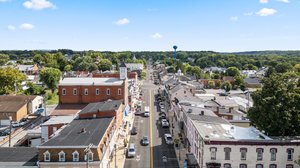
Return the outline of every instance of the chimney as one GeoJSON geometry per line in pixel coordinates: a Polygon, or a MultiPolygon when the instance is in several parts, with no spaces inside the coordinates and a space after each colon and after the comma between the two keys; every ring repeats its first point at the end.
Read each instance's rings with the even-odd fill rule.
{"type": "Polygon", "coordinates": [[[204,111],[201,111],[201,115],[204,115],[204,111]]]}
{"type": "Polygon", "coordinates": [[[85,127],[84,129],[83,127],[81,130],[81,133],[85,133],[86,131],[85,127]]]}

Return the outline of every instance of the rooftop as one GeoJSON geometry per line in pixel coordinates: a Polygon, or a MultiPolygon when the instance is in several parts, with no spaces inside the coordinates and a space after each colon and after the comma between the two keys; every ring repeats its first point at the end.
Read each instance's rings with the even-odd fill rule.
{"type": "Polygon", "coordinates": [[[123,84],[123,80],[122,80],[118,78],[99,78],[83,77],[80,77],[76,78],[65,78],[60,81],[59,85],[62,86],[79,86],[77,85],[86,86],[95,85],[100,86],[98,85],[102,86],[113,85],[118,86],[123,84]]]}
{"type": "MultiPolygon", "coordinates": [[[[6,163],[2,164],[1,162],[7,162],[7,163],[12,162],[22,162],[24,166],[29,165],[34,165],[37,161],[37,155],[38,151],[37,148],[31,147],[13,147],[9,148],[1,148],[0,153],[0,164],[2,167],[6,163]]],[[[15,165],[14,163],[13,165],[15,165]]]]}
{"type": "Polygon", "coordinates": [[[109,100],[111,101],[107,101],[95,103],[90,103],[83,109],[82,110],[79,114],[84,114],[94,112],[98,112],[113,111],[117,110],[123,102],[123,100],[109,100]]]}
{"type": "Polygon", "coordinates": [[[97,145],[99,144],[107,129],[113,119],[113,117],[109,117],[111,118],[106,118],[84,119],[76,119],[74,120],[62,130],[59,134],[48,141],[40,146],[42,147],[54,146],[52,147],[60,146],[75,146],[73,147],[82,146],[87,146],[92,143],[93,145],[97,145]],[[85,129],[84,133],[81,129],[85,129]]]}
{"type": "Polygon", "coordinates": [[[67,124],[71,122],[76,117],[74,116],[52,116],[49,120],[42,124],[40,125],[43,126],[44,126],[56,124],[67,124]]]}
{"type": "Polygon", "coordinates": [[[186,112],[190,115],[200,115],[203,110],[204,115],[210,116],[214,116],[217,117],[217,115],[211,110],[205,108],[197,107],[192,106],[180,105],[183,109],[186,112]]]}
{"type": "Polygon", "coordinates": [[[201,135],[203,137],[206,139],[213,140],[228,140],[232,141],[241,140],[270,140],[272,139],[268,137],[255,128],[254,127],[250,127],[246,128],[232,125],[227,122],[228,123],[222,122],[215,122],[209,121],[211,122],[200,120],[192,120],[193,123],[198,131],[201,135]]]}
{"type": "Polygon", "coordinates": [[[88,105],[86,104],[59,104],[50,115],[53,116],[63,116],[74,115],[76,114],[85,107],[88,105]]]}
{"type": "Polygon", "coordinates": [[[20,95],[10,96],[6,95],[4,96],[0,96],[0,113],[3,112],[16,112],[22,107],[30,101],[35,99],[38,96],[32,96],[20,95]]]}

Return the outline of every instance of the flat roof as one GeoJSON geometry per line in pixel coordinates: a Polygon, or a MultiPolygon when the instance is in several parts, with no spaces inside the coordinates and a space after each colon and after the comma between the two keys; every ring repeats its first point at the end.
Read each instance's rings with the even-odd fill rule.
{"type": "Polygon", "coordinates": [[[86,108],[87,104],[58,104],[56,108],[54,110],[50,115],[53,116],[64,116],[75,115],[82,110],[85,106],[86,108]]]}
{"type": "Polygon", "coordinates": [[[82,77],[76,77],[72,78],[65,78],[60,81],[59,86],[79,86],[77,85],[84,86],[88,86],[92,85],[101,86],[105,86],[109,85],[109,86],[113,85],[114,86],[118,86],[123,84],[123,80],[122,80],[118,78],[100,78],[82,77]]]}
{"type": "Polygon", "coordinates": [[[94,103],[90,103],[83,109],[82,110],[79,114],[83,114],[95,112],[110,111],[117,110],[123,102],[123,100],[111,100],[109,101],[100,102],[94,103]]]}
{"type": "Polygon", "coordinates": [[[62,146],[87,146],[92,143],[93,145],[97,145],[99,144],[107,129],[114,117],[108,117],[106,118],[82,119],[76,119],[74,120],[62,130],[59,134],[48,141],[41,145],[42,147],[53,146],[51,147],[62,146]],[[82,132],[82,129],[85,129],[85,132],[82,132]]]}
{"type": "Polygon", "coordinates": [[[71,122],[75,118],[75,114],[74,116],[52,116],[49,120],[42,124],[40,125],[43,126],[58,124],[67,124],[71,122]]]}
{"type": "Polygon", "coordinates": [[[204,139],[215,140],[225,140],[229,141],[246,140],[272,140],[272,139],[268,137],[255,128],[254,127],[250,127],[246,128],[237,126],[227,123],[207,122],[196,120],[192,120],[193,123],[198,131],[204,139]]]}
{"type": "Polygon", "coordinates": [[[180,106],[187,112],[190,110],[190,113],[187,113],[189,115],[200,115],[203,110],[204,114],[205,115],[209,116],[213,116],[217,117],[217,115],[211,110],[204,108],[191,106],[181,105],[180,106]]]}

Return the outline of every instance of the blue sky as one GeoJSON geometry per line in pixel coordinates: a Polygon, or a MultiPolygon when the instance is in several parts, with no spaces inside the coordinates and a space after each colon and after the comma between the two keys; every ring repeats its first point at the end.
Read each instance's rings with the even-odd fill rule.
{"type": "Polygon", "coordinates": [[[174,44],[178,45],[178,50],[191,50],[195,51],[208,50],[224,52],[264,50],[300,50],[300,0],[0,0],[0,49],[25,49],[29,50],[36,49],[60,49],[64,48],[76,50],[121,51],[171,51],[174,44]]]}

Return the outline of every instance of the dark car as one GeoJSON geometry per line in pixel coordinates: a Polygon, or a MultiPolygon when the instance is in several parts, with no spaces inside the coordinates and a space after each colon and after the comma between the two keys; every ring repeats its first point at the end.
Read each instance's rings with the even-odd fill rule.
{"type": "Polygon", "coordinates": [[[11,131],[10,133],[10,129],[7,129],[5,130],[1,132],[0,131],[0,136],[5,136],[10,135],[11,131]]]}
{"type": "Polygon", "coordinates": [[[219,92],[219,96],[228,96],[228,93],[224,92],[220,93],[219,92]]]}
{"type": "Polygon", "coordinates": [[[134,126],[131,130],[131,135],[136,135],[137,133],[137,127],[134,126]]]}

